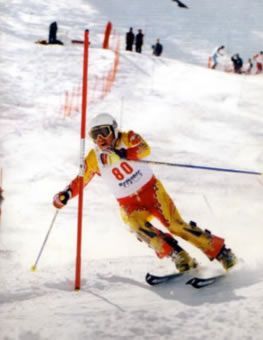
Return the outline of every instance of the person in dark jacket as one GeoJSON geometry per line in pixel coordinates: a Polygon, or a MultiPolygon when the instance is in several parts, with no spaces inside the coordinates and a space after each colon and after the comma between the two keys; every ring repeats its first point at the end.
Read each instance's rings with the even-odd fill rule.
{"type": "Polygon", "coordinates": [[[48,43],[51,44],[56,44],[63,45],[63,43],[59,40],[58,40],[56,36],[58,28],[57,23],[58,22],[53,22],[50,24],[49,31],[49,38],[48,43]]]}
{"type": "Polygon", "coordinates": [[[161,56],[163,49],[163,47],[161,43],[160,44],[160,39],[157,39],[156,42],[156,44],[152,46],[153,51],[153,55],[157,56],[161,56]]]}
{"type": "Polygon", "coordinates": [[[135,48],[137,53],[141,53],[142,51],[143,42],[144,34],[143,34],[141,29],[139,29],[137,35],[136,33],[135,42],[135,48]]]}
{"type": "Polygon", "coordinates": [[[133,49],[134,40],[135,36],[133,32],[133,28],[131,27],[129,31],[129,32],[126,33],[126,50],[128,51],[132,51],[133,49]]]}
{"type": "Polygon", "coordinates": [[[238,53],[236,54],[234,54],[231,58],[232,64],[233,62],[234,72],[239,74],[242,73],[243,60],[242,59],[239,55],[238,53]]]}

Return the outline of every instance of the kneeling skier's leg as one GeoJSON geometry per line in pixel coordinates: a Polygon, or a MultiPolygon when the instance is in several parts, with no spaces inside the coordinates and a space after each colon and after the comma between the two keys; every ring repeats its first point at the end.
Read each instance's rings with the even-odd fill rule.
{"type": "MultiPolygon", "coordinates": [[[[150,246],[156,253],[158,257],[162,258],[171,255],[176,249],[177,241],[173,239],[173,237],[167,233],[164,233],[158,229],[153,226],[149,221],[151,219],[151,215],[148,211],[144,210],[138,210],[128,213],[125,209],[121,209],[121,214],[123,219],[125,223],[129,225],[132,232],[134,232],[139,240],[144,242],[150,246]]],[[[178,246],[177,252],[182,249],[178,246]]]]}
{"type": "Polygon", "coordinates": [[[224,245],[224,239],[221,238],[212,234],[208,230],[204,230],[197,226],[195,222],[186,223],[182,218],[172,200],[165,190],[161,182],[157,180],[155,187],[155,194],[158,204],[156,204],[152,213],[154,215],[167,227],[172,234],[180,237],[189,242],[203,251],[211,260],[217,257],[221,250],[224,245]]]}
{"type": "Polygon", "coordinates": [[[174,263],[176,267],[179,272],[183,272],[188,270],[197,266],[196,260],[191,257],[184,249],[180,247],[178,243],[171,234],[163,232],[152,225],[149,221],[151,215],[146,211],[134,211],[130,214],[127,214],[123,209],[122,216],[125,222],[130,225],[131,231],[135,232],[138,240],[145,242],[147,245],[153,249],[159,258],[170,257],[174,263]]]}

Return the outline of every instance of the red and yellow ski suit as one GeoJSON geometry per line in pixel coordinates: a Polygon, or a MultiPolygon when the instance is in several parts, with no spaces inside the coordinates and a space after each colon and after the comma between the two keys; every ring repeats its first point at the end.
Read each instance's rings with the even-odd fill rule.
{"type": "MultiPolygon", "coordinates": [[[[181,237],[200,249],[212,260],[217,256],[224,244],[223,239],[201,229],[193,223],[186,223],[182,218],[172,200],[164,188],[162,184],[154,175],[149,165],[140,161],[150,154],[150,148],[144,139],[132,131],[127,132],[120,132],[117,139],[114,147],[118,150],[125,148],[126,152],[125,159],[121,158],[113,151],[100,150],[97,148],[91,149],[85,159],[85,163],[84,186],[88,184],[95,174],[101,176],[109,186],[116,198],[120,206],[122,218],[136,234],[139,240],[145,241],[152,248],[153,248],[159,257],[170,256],[173,250],[167,239],[168,234],[164,233],[153,226],[149,221],[154,217],[158,219],[169,231],[173,235],[181,237]]],[[[69,185],[73,197],[79,194],[79,181],[77,176],[69,185]]]]}

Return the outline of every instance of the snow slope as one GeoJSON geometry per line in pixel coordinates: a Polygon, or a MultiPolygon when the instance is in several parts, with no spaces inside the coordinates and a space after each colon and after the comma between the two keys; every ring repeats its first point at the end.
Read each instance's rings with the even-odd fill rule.
{"type": "MultiPolygon", "coordinates": [[[[90,103],[87,121],[97,112],[108,111],[114,115],[124,130],[134,129],[144,136],[152,146],[151,160],[257,171],[261,172],[263,167],[263,104],[262,100],[263,76],[242,76],[209,70],[201,66],[214,46],[223,41],[229,49],[248,57],[262,48],[263,33],[261,1],[254,0],[252,4],[242,0],[231,3],[227,1],[184,1],[192,8],[185,10],[179,9],[173,1],[143,0],[77,1],[30,1],[16,0],[11,4],[1,3],[1,57],[0,166],[3,170],[4,201],[0,229],[0,339],[125,339],[258,339],[262,338],[263,307],[262,204],[263,178],[259,176],[199,170],[153,165],[154,171],[165,185],[186,220],[195,220],[202,226],[225,238],[240,259],[237,269],[215,286],[199,291],[184,285],[184,280],[158,288],[150,288],[144,281],[145,272],[165,273],[173,270],[173,264],[168,260],[158,260],[149,248],[137,241],[120,219],[117,204],[99,178],[95,178],[85,191],[83,243],[82,290],[74,292],[74,280],[76,241],[76,199],[60,211],[36,272],[31,272],[30,268],[36,258],[55,212],[51,204],[53,195],[64,187],[78,172],[79,150],[79,112],[65,118],[61,111],[65,90],[70,90],[81,82],[82,47],[70,44],[70,39],[81,39],[84,28],[90,28],[91,41],[90,58],[90,76],[93,80],[112,64],[113,53],[100,48],[105,23],[110,18],[116,31],[122,34],[122,45],[120,69],[113,90],[103,101],[90,103]],[[123,51],[123,35],[130,26],[141,28],[146,32],[145,52],[141,55],[123,51]],[[32,42],[47,37],[48,24],[57,19],[59,26],[58,37],[65,42],[65,46],[40,46],[32,42]],[[157,35],[165,42],[165,55],[159,59],[152,57],[150,47],[157,35]]],[[[181,240],[180,242],[200,262],[202,275],[220,272],[222,268],[216,263],[210,263],[200,252],[181,240]]],[[[87,141],[87,151],[92,144],[87,141]]]]}

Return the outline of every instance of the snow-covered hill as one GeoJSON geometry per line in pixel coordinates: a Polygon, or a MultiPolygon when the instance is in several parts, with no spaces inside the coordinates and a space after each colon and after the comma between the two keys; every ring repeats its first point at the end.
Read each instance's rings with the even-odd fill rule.
{"type": "MultiPolygon", "coordinates": [[[[0,229],[0,339],[125,339],[257,339],[262,339],[263,306],[262,205],[263,176],[217,172],[153,165],[154,171],[165,185],[185,220],[195,220],[202,226],[225,238],[241,260],[231,275],[212,287],[199,291],[184,285],[184,280],[158,288],[150,288],[144,281],[145,272],[165,273],[175,269],[170,261],[157,259],[149,248],[138,242],[122,223],[116,202],[99,178],[95,178],[85,192],[83,243],[82,288],[80,292],[74,292],[76,233],[76,201],[71,201],[69,205],[59,213],[36,272],[30,272],[55,212],[51,202],[54,194],[63,188],[78,172],[80,117],[78,111],[65,118],[61,110],[65,92],[80,84],[82,68],[82,47],[70,43],[70,39],[81,39],[85,28],[90,28],[91,41],[90,56],[90,77],[95,80],[113,61],[113,52],[100,49],[105,23],[111,19],[115,30],[121,34],[120,68],[112,91],[103,101],[90,103],[88,110],[88,124],[94,114],[101,111],[111,112],[120,123],[122,130],[134,129],[144,136],[152,146],[151,160],[257,171],[261,173],[263,166],[263,104],[262,100],[263,76],[243,76],[208,70],[203,65],[214,46],[225,42],[230,53],[239,51],[245,58],[263,48],[262,3],[239,0],[235,2],[202,0],[185,2],[191,9],[183,11],[172,1],[143,0],[77,1],[31,1],[17,0],[11,4],[1,4],[1,57],[0,166],[3,170],[4,201],[0,229]],[[124,51],[124,34],[130,26],[143,29],[146,34],[145,49],[141,55],[124,51]],[[57,19],[59,26],[58,37],[65,42],[64,46],[42,46],[33,43],[37,40],[46,38],[49,23],[57,19]],[[151,56],[151,45],[158,35],[165,46],[164,57],[158,59],[151,56]]],[[[219,272],[222,268],[216,263],[210,263],[200,252],[181,240],[180,242],[201,263],[201,276],[219,272]]],[[[92,145],[87,141],[87,150],[92,145]]]]}

